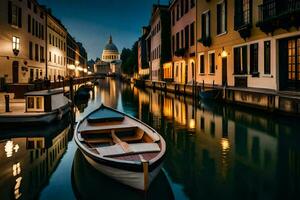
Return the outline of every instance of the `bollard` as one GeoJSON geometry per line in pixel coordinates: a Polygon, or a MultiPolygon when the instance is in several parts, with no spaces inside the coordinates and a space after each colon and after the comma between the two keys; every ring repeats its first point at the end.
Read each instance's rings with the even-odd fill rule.
{"type": "Polygon", "coordinates": [[[5,95],[5,112],[10,112],[9,106],[9,102],[10,96],[9,95],[5,95]]]}
{"type": "Polygon", "coordinates": [[[204,83],[204,79],[202,85],[203,85],[202,90],[204,91],[205,90],[204,86],[205,88],[204,83]]]}

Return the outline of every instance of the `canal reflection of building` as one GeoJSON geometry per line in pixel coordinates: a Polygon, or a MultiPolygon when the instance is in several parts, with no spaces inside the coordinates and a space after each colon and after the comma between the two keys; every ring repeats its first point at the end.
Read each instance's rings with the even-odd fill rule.
{"type": "Polygon", "coordinates": [[[119,97],[119,89],[121,86],[120,82],[114,79],[111,78],[101,79],[100,82],[99,87],[97,87],[98,91],[96,92],[97,96],[101,98],[102,102],[103,103],[107,106],[114,108],[117,108],[119,97]]]}
{"type": "Polygon", "coordinates": [[[57,124],[29,131],[10,133],[6,134],[0,136],[0,199],[36,199],[42,189],[48,182],[50,176],[56,168],[62,156],[66,150],[68,142],[68,134],[70,129],[69,122],[63,121],[57,124]],[[9,137],[9,135],[14,135],[13,137],[9,137]]]}
{"type": "MultiPolygon", "coordinates": [[[[253,113],[224,106],[214,106],[203,104],[199,107],[194,107],[192,103],[187,103],[190,99],[178,98],[172,95],[159,92],[152,92],[148,95],[143,93],[140,102],[144,102],[145,96],[149,96],[150,111],[149,115],[152,119],[151,125],[158,130],[161,130],[161,134],[165,137],[168,145],[168,156],[171,158],[166,160],[165,166],[172,179],[177,183],[182,183],[185,187],[186,192],[190,194],[192,198],[200,195],[206,191],[202,190],[195,191],[195,186],[203,186],[203,188],[207,188],[204,183],[213,185],[222,182],[228,182],[231,187],[235,183],[247,182],[247,184],[228,188],[228,194],[237,188],[241,191],[250,193],[255,187],[256,193],[260,196],[267,192],[266,185],[268,185],[268,189],[273,190],[276,186],[276,175],[279,169],[278,151],[280,150],[278,142],[278,128],[274,122],[270,123],[268,116],[258,116],[253,113]],[[165,120],[160,120],[162,116],[165,120]],[[192,132],[194,136],[189,136],[192,132]]],[[[294,158],[294,166],[291,170],[295,173],[300,170],[295,170],[295,163],[300,160],[299,153],[297,155],[294,150],[288,157],[294,158]]],[[[145,114],[140,108],[139,112],[145,114]]]]}

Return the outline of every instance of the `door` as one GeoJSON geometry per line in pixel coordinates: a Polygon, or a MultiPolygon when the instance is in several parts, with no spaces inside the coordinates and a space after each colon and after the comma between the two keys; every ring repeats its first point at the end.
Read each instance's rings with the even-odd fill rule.
{"type": "Polygon", "coordinates": [[[227,57],[223,57],[225,58],[222,58],[222,84],[223,86],[227,86],[227,57]]]}
{"type": "Polygon", "coordinates": [[[13,61],[12,65],[13,83],[18,83],[19,81],[19,76],[18,78],[19,74],[19,62],[17,61],[13,61]]]}
{"type": "Polygon", "coordinates": [[[296,90],[300,90],[300,36],[297,37],[291,38],[290,38],[280,41],[279,45],[280,49],[279,48],[280,62],[280,89],[296,90]]]}

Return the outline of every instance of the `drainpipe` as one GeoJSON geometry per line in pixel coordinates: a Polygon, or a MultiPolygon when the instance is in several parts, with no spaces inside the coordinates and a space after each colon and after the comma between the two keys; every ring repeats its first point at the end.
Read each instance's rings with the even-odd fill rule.
{"type": "Polygon", "coordinates": [[[47,32],[48,28],[48,23],[47,25],[48,19],[48,12],[49,11],[45,10],[45,35],[46,33],[45,38],[45,55],[46,53],[45,58],[45,78],[48,79],[48,30],[47,32]]]}

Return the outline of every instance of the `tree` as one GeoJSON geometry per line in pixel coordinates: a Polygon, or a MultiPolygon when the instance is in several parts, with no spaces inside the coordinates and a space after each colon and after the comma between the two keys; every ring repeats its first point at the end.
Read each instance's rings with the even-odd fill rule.
{"type": "Polygon", "coordinates": [[[123,73],[129,75],[133,75],[135,71],[136,73],[138,70],[138,42],[135,42],[131,49],[125,48],[123,49],[121,54],[122,66],[121,65],[122,71],[123,73]]]}

